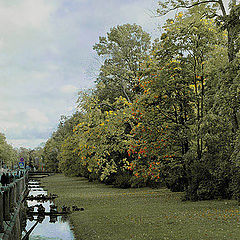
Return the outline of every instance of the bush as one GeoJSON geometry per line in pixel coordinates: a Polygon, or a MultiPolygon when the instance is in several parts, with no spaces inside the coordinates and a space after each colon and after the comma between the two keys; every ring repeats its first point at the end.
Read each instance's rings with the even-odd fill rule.
{"type": "Polygon", "coordinates": [[[89,182],[92,182],[98,180],[99,177],[98,176],[95,172],[93,172],[89,174],[88,178],[89,182]]]}
{"type": "Polygon", "coordinates": [[[198,201],[199,200],[222,199],[232,199],[233,192],[231,189],[231,184],[233,176],[232,171],[232,166],[229,162],[220,163],[212,158],[211,160],[202,158],[206,161],[199,161],[195,160],[188,168],[191,177],[189,179],[188,186],[186,190],[186,200],[198,201]]]}
{"type": "Polygon", "coordinates": [[[128,172],[120,172],[122,173],[118,173],[115,178],[115,180],[113,184],[116,187],[123,188],[127,188],[131,187],[131,177],[132,177],[130,173],[128,172]]]}
{"type": "Polygon", "coordinates": [[[187,187],[188,181],[186,177],[186,173],[183,168],[184,167],[180,165],[173,168],[172,169],[168,168],[163,171],[165,171],[165,175],[164,180],[167,187],[168,188],[172,191],[175,192],[181,192],[185,191],[187,187]]]}

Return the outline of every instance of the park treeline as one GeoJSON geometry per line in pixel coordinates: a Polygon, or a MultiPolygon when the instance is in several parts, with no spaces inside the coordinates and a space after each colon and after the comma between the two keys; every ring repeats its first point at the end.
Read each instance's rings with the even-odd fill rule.
{"type": "Polygon", "coordinates": [[[18,153],[17,150],[12,147],[12,145],[8,144],[5,135],[2,133],[0,133],[0,171],[2,167],[10,168],[13,167],[14,164],[17,164],[18,157],[18,153]]]}
{"type": "MultiPolygon", "coordinates": [[[[78,110],[70,117],[62,117],[57,129],[48,140],[43,150],[44,161],[49,170],[62,172],[66,175],[87,177],[90,181],[98,181],[120,187],[166,186],[173,191],[184,191],[186,200],[198,200],[220,198],[231,198],[239,196],[240,178],[239,164],[240,158],[240,133],[239,129],[240,113],[240,69],[239,38],[240,24],[239,17],[240,9],[239,5],[232,6],[228,15],[219,13],[218,4],[197,4],[186,11],[177,13],[174,18],[167,20],[159,34],[159,39],[154,39],[137,24],[125,24],[111,28],[105,37],[99,37],[99,42],[92,47],[103,61],[94,88],[79,93],[78,110]]],[[[170,10],[169,6],[160,4],[161,9],[157,11],[160,16],[170,10]]]]}
{"type": "Polygon", "coordinates": [[[42,154],[43,150],[42,147],[37,147],[34,149],[19,147],[21,148],[15,148],[10,144],[7,141],[6,136],[2,133],[0,131],[0,173],[1,175],[2,168],[6,170],[4,171],[9,171],[18,169],[20,167],[19,164],[20,158],[23,158],[24,165],[20,168],[25,168],[30,167],[34,165],[37,169],[42,169],[42,154]]]}

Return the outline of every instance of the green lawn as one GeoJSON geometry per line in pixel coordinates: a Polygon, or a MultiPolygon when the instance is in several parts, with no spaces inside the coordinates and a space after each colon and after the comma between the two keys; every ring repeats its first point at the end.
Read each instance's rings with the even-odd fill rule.
{"type": "Polygon", "coordinates": [[[89,183],[85,178],[69,177],[65,177],[61,174],[42,179],[42,182],[50,192],[60,196],[56,201],[57,206],[65,205],[69,206],[76,205],[85,209],[83,212],[76,212],[70,215],[70,220],[73,226],[76,239],[87,240],[93,239],[108,240],[128,240],[132,239],[147,240],[162,240],[166,239],[175,240],[186,240],[191,239],[195,240],[204,239],[212,239],[216,240],[227,239],[240,239],[240,220],[239,207],[236,201],[228,200],[219,201],[181,202],[181,193],[173,193],[166,189],[153,189],[149,188],[135,189],[119,189],[97,183],[89,183]]]}

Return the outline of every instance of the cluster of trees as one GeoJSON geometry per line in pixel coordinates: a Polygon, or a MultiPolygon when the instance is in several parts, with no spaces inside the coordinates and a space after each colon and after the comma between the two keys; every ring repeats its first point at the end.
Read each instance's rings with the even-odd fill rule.
{"type": "Polygon", "coordinates": [[[21,148],[14,148],[11,144],[7,143],[6,136],[2,133],[0,133],[0,168],[3,168],[1,167],[14,170],[12,169],[18,168],[18,165],[20,158],[24,158],[24,162],[26,166],[31,166],[37,168],[41,168],[43,164],[43,149],[42,147],[38,147],[34,149],[19,147],[21,148]]]}
{"type": "Polygon", "coordinates": [[[12,168],[16,163],[17,165],[17,157],[18,155],[17,150],[12,147],[13,146],[7,143],[5,135],[2,133],[0,133],[0,168],[5,166],[9,168],[12,168]]]}
{"type": "Polygon", "coordinates": [[[22,158],[24,159],[24,163],[26,168],[28,167],[32,169],[41,170],[45,169],[43,158],[43,146],[40,146],[43,144],[39,144],[41,145],[33,149],[21,147],[19,149],[15,149],[17,150],[18,161],[22,158]]]}
{"type": "Polygon", "coordinates": [[[176,0],[159,2],[158,14],[162,15],[173,9],[186,7],[187,11],[177,13],[175,17],[167,20],[160,38],[152,41],[150,35],[137,25],[126,24],[112,28],[106,37],[100,37],[99,42],[93,47],[97,54],[104,59],[94,88],[79,94],[79,111],[69,118],[62,118],[57,130],[47,142],[43,150],[44,159],[48,168],[55,171],[60,171],[68,175],[82,176],[120,187],[133,187],[165,185],[173,191],[185,191],[186,199],[195,200],[238,197],[240,192],[239,164],[240,160],[240,132],[239,128],[240,114],[240,38],[240,5],[233,1],[228,15],[221,0],[200,2],[176,0]]]}

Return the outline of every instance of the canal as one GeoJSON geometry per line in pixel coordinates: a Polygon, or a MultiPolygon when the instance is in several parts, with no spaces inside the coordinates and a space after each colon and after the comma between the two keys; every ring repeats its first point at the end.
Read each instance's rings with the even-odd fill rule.
{"type": "MultiPolygon", "coordinates": [[[[22,239],[24,239],[24,236],[29,236],[29,238],[25,237],[25,239],[34,240],[44,240],[42,239],[48,240],[52,239],[53,240],[73,240],[75,239],[72,231],[71,230],[70,224],[67,218],[67,215],[58,216],[54,215],[47,216],[45,215],[39,218],[39,216],[35,215],[28,216],[25,221],[24,227],[23,225],[22,239]],[[31,233],[29,235],[29,230],[31,233]]],[[[46,196],[48,195],[47,191],[40,185],[39,181],[33,180],[30,179],[28,185],[30,191],[28,196],[35,196],[42,195],[46,196]]],[[[54,205],[54,200],[26,200],[27,207],[35,206],[40,204],[44,207],[46,212],[50,212],[50,206],[54,205]]],[[[37,207],[34,207],[34,212],[37,212],[37,207]]]]}

